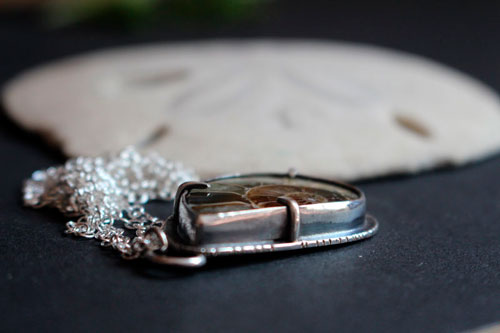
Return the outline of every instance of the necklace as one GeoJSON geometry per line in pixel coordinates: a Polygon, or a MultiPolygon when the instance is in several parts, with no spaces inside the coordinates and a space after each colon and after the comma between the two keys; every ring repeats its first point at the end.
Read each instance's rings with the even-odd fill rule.
{"type": "Polygon", "coordinates": [[[204,265],[207,257],[222,255],[243,254],[299,249],[345,243],[367,238],[375,234],[378,228],[378,222],[366,212],[366,198],[360,190],[350,185],[333,181],[299,175],[292,171],[285,174],[251,174],[226,176],[200,182],[194,172],[180,163],[167,160],[155,153],[143,154],[131,147],[118,153],[97,157],[79,157],[68,160],[64,165],[34,172],[31,178],[25,181],[23,189],[25,205],[36,208],[47,206],[54,207],[74,219],[66,223],[66,233],[77,236],[97,239],[101,245],[115,249],[126,259],[146,258],[156,263],[187,267],[198,267],[204,265]],[[144,204],[152,200],[171,200],[175,198],[173,214],[165,221],[146,212],[144,204]]]}

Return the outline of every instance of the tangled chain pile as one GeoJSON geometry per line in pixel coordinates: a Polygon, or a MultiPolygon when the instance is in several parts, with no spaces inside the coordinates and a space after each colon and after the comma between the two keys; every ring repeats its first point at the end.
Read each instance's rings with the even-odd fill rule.
{"type": "Polygon", "coordinates": [[[186,168],[180,163],[167,160],[154,153],[142,154],[132,148],[128,148],[118,153],[100,157],[78,157],[70,160],[64,165],[34,172],[31,178],[25,181],[23,189],[25,205],[37,208],[45,206],[55,207],[68,216],[79,217],[74,221],[68,221],[66,233],[88,238],[100,239],[102,246],[110,246],[119,251],[124,258],[131,259],[137,258],[147,250],[165,250],[167,245],[159,232],[166,222],[145,212],[144,204],[153,199],[170,200],[174,197],[177,187],[183,182],[197,179],[193,171],[186,168]],[[125,235],[125,229],[119,227],[117,222],[122,222],[126,228],[135,230],[135,238],[125,235]]]}

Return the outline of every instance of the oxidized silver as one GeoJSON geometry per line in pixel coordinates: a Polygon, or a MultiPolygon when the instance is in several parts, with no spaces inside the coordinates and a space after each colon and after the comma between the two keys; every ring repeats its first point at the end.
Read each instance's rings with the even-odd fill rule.
{"type": "MultiPolygon", "coordinates": [[[[177,192],[174,213],[168,220],[166,227],[170,248],[185,255],[193,254],[193,257],[186,257],[185,266],[199,266],[205,263],[201,256],[209,257],[214,256],[257,253],[304,249],[314,247],[334,245],[356,241],[373,236],[378,231],[378,224],[375,218],[366,214],[366,199],[363,192],[351,185],[299,175],[281,174],[246,174],[212,179],[206,182],[189,182],[182,185],[177,192]],[[207,214],[199,214],[190,209],[186,199],[191,191],[210,187],[211,182],[223,179],[249,177],[282,177],[297,178],[331,184],[344,188],[356,194],[356,199],[298,206],[294,199],[287,197],[278,197],[277,201],[283,206],[237,211],[232,211],[207,214]]],[[[158,254],[150,257],[158,262],[166,259],[166,255],[158,254]]]]}
{"type": "Polygon", "coordinates": [[[160,264],[188,267],[198,267],[204,265],[207,257],[215,256],[292,250],[345,243],[367,238],[375,234],[378,227],[376,220],[366,213],[366,198],[358,188],[342,183],[298,175],[294,171],[287,174],[261,174],[226,176],[198,183],[195,173],[178,163],[166,160],[156,154],[141,154],[131,147],[119,153],[97,158],[81,157],[69,160],[64,166],[50,168],[44,171],[36,171],[24,186],[24,201],[26,205],[34,207],[50,206],[78,219],[67,222],[67,234],[100,240],[102,246],[111,246],[127,259],[145,258],[160,264]],[[195,212],[186,199],[190,196],[210,188],[212,183],[251,178],[252,177],[272,178],[281,181],[306,181],[336,187],[352,194],[349,199],[301,205],[293,198],[285,195],[277,197],[272,207],[259,207],[210,213],[195,212]],[[175,196],[174,211],[166,222],[145,212],[144,204],[153,199],[170,200],[175,196]],[[134,236],[127,236],[125,229],[118,226],[118,221],[134,232],[134,236]]]}

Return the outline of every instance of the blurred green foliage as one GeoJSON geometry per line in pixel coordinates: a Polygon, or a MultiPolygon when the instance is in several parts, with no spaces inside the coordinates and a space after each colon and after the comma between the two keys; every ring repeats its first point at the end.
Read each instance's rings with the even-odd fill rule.
{"type": "Polygon", "coordinates": [[[87,21],[132,28],[137,28],[161,23],[167,21],[173,21],[183,23],[201,23],[220,24],[254,17],[258,9],[270,0],[147,0],[77,0],[73,1],[61,0],[52,0],[47,2],[45,9],[47,23],[53,27],[59,27],[87,21]]]}

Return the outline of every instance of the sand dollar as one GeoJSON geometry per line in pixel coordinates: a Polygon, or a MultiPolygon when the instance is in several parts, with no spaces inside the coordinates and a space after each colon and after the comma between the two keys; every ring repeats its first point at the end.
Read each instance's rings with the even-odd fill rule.
{"type": "Polygon", "coordinates": [[[23,127],[41,133],[69,155],[92,155],[118,150],[128,145],[138,145],[193,166],[204,176],[231,172],[284,171],[293,166],[303,173],[352,179],[402,172],[415,172],[444,164],[459,165],[482,158],[498,151],[500,146],[500,107],[498,96],[485,85],[455,70],[417,56],[371,46],[333,42],[255,40],[242,42],[234,41],[201,42],[130,47],[96,52],[58,61],[23,73],[7,85],[3,95],[8,114],[23,127]]]}

